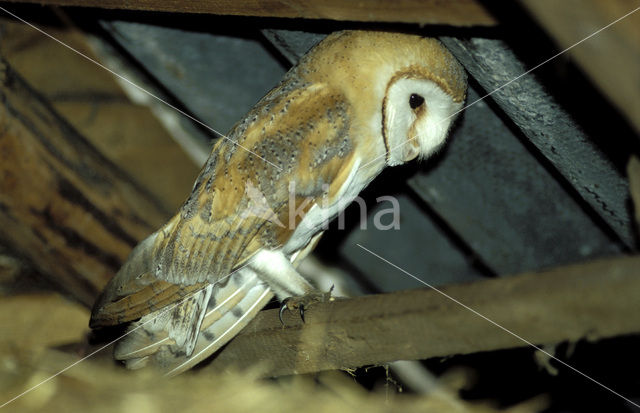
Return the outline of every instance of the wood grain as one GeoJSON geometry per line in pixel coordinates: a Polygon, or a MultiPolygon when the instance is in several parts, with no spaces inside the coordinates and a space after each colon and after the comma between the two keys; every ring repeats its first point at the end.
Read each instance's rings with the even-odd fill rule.
{"type": "Polygon", "coordinates": [[[196,0],[185,2],[178,2],[174,0],[152,0],[138,1],[116,0],[37,0],[17,1],[13,2],[24,2],[48,5],[94,7],[113,9],[139,10],[190,13],[201,13],[227,15],[271,17],[318,19],[325,19],[347,21],[401,22],[427,24],[439,24],[459,26],[492,26],[496,24],[495,20],[477,0],[398,0],[394,1],[382,0],[349,1],[339,0],[320,0],[316,1],[296,0],[196,0]]]}
{"type": "Polygon", "coordinates": [[[88,306],[92,304],[98,292],[119,267],[135,244],[158,227],[171,214],[145,190],[131,181],[129,177],[102,155],[71,126],[4,61],[0,60],[0,188],[0,242],[11,247],[12,251],[31,262],[38,271],[48,276],[78,300],[88,306]]]}
{"type": "MultiPolygon", "coordinates": [[[[578,64],[594,82],[609,98],[627,118],[636,130],[640,130],[640,11],[636,11],[567,52],[575,58],[578,64]]],[[[640,3],[636,0],[585,1],[577,0],[556,1],[552,0],[520,0],[521,2],[555,41],[560,49],[565,49],[580,41],[639,7],[640,3]]]]}
{"type": "MultiPolygon", "coordinates": [[[[0,30],[4,35],[0,44],[0,53],[28,84],[51,103],[52,107],[101,153],[154,195],[167,209],[176,210],[187,197],[199,170],[146,106],[133,103],[122,90],[111,73],[24,24],[0,18],[0,30]]],[[[44,26],[43,30],[87,56],[99,60],[92,52],[84,34],[77,29],[63,25],[44,26]]]]}

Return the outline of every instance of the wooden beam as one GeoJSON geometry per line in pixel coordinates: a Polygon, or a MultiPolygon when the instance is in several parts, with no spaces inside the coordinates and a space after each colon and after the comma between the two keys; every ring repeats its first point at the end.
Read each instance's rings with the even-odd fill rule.
{"type": "MultiPolygon", "coordinates": [[[[630,15],[592,37],[569,51],[579,65],[594,82],[609,98],[627,118],[636,130],[640,131],[640,65],[640,10],[630,15]]],[[[611,0],[607,1],[591,0],[567,0],[563,1],[547,0],[519,0],[556,42],[559,48],[564,49],[585,38],[637,8],[640,4],[637,0],[611,0]]]]}
{"type": "Polygon", "coordinates": [[[48,102],[29,87],[24,81],[4,60],[0,59],[0,241],[19,256],[28,259],[40,273],[48,276],[78,300],[88,306],[92,304],[98,292],[119,267],[135,244],[162,224],[170,213],[144,189],[132,183],[129,177],[103,156],[72,127],[52,109],[48,102]]]}
{"type": "Polygon", "coordinates": [[[614,232],[629,249],[635,250],[636,243],[628,207],[628,182],[615,163],[582,128],[536,76],[523,76],[516,82],[510,82],[530,69],[518,56],[508,43],[500,39],[440,37],[442,42],[486,92],[491,94],[491,98],[524,134],[529,142],[537,149],[614,232]]]}
{"type": "Polygon", "coordinates": [[[289,18],[322,19],[346,21],[385,22],[397,22],[462,26],[491,26],[496,24],[495,20],[477,0],[398,0],[394,1],[380,0],[349,1],[339,0],[318,0],[314,1],[300,0],[285,1],[280,0],[198,0],[179,2],[172,0],[150,0],[138,1],[114,0],[10,0],[14,2],[36,3],[45,5],[68,6],[97,7],[101,8],[189,13],[201,13],[227,15],[289,18]]]}
{"type": "MultiPolygon", "coordinates": [[[[0,32],[4,34],[0,43],[0,54],[25,81],[51,104],[52,108],[68,122],[102,154],[150,192],[170,210],[176,210],[186,199],[199,170],[174,140],[147,106],[132,102],[123,91],[113,75],[101,67],[43,35],[27,25],[0,17],[0,32]]],[[[42,27],[44,31],[96,61],[102,60],[94,54],[85,35],[62,21],[59,25],[52,24],[42,27]]],[[[119,68],[118,73],[128,77],[132,76],[119,68]]]]}
{"type": "MultiPolygon", "coordinates": [[[[265,377],[314,372],[323,370],[350,368],[404,359],[422,359],[526,346],[525,342],[450,299],[431,289],[417,289],[403,292],[370,296],[317,304],[306,312],[306,325],[292,314],[287,314],[285,327],[280,326],[276,309],[262,312],[207,367],[212,369],[263,367],[265,377]]],[[[449,286],[442,289],[449,296],[526,340],[538,344],[557,343],[565,340],[594,339],[640,332],[638,292],[640,288],[640,256],[604,260],[554,269],[541,273],[531,273],[462,285],[449,286]]],[[[400,277],[407,276],[390,267],[400,277]]]]}

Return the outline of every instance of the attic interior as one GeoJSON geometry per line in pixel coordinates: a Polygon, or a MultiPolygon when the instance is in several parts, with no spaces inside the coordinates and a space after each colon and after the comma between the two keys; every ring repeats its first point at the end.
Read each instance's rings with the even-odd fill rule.
{"type": "Polygon", "coordinates": [[[186,6],[163,0],[146,1],[139,11],[127,2],[66,1],[0,2],[0,59],[2,63],[0,165],[0,405],[12,410],[159,411],[221,409],[312,410],[528,412],[640,411],[640,292],[638,246],[640,203],[640,16],[638,1],[519,1],[508,5],[476,0],[444,2],[409,0],[393,5],[380,1],[263,4],[210,0],[186,6]],[[212,146],[261,99],[310,48],[338,30],[376,30],[416,34],[439,39],[467,71],[467,100],[444,146],[433,158],[386,169],[360,195],[365,202],[352,204],[331,224],[310,256],[297,269],[319,288],[352,298],[310,306],[305,322],[288,312],[281,327],[275,298],[242,332],[206,362],[168,381],[147,370],[129,371],[112,360],[113,343],[124,331],[103,336],[88,329],[91,305],[137,243],[162,226],[184,202],[212,146]],[[393,198],[399,215],[388,213],[393,198]]]}

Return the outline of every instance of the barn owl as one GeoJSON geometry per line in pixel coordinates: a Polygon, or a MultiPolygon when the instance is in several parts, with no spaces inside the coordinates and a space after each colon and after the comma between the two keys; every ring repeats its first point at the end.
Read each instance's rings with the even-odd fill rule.
{"type": "Polygon", "coordinates": [[[363,31],[335,32],[307,53],[225,138],[218,140],[196,181],[191,194],[174,217],[138,245],[95,303],[90,322],[92,328],[128,323],[128,334],[116,344],[114,355],[131,369],[153,364],[170,376],[183,372],[209,356],[236,335],[274,295],[279,299],[312,296],[316,290],[296,271],[296,264],[314,248],[328,220],[335,216],[387,166],[399,165],[416,158],[428,157],[442,145],[455,114],[460,110],[466,96],[466,76],[462,67],[437,40],[406,34],[363,31]]]}

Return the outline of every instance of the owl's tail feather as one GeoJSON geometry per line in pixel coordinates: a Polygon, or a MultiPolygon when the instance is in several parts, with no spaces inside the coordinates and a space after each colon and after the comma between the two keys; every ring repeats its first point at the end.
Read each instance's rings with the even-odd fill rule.
{"type": "Polygon", "coordinates": [[[124,360],[128,368],[135,369],[151,364],[164,371],[166,375],[173,376],[185,371],[208,357],[224,345],[252,320],[258,312],[273,296],[273,292],[247,267],[233,274],[223,283],[208,287],[212,291],[208,294],[203,289],[194,300],[200,302],[204,297],[208,301],[206,306],[187,304],[188,300],[171,310],[165,310],[166,315],[157,316],[162,310],[147,315],[129,327],[130,333],[116,346],[115,355],[116,359],[124,360]],[[190,331],[180,323],[181,318],[186,318],[185,322],[198,328],[190,331]],[[189,335],[193,331],[198,331],[194,336],[189,335]],[[159,321],[150,321],[154,316],[159,321]]]}
{"type": "Polygon", "coordinates": [[[239,333],[258,313],[271,299],[275,294],[264,284],[256,280],[255,285],[247,291],[246,296],[236,305],[200,333],[193,354],[189,357],[172,357],[167,353],[162,354],[169,356],[162,360],[163,367],[171,367],[167,371],[166,376],[173,376],[181,373],[191,368],[211,355],[239,333]]]}
{"type": "Polygon", "coordinates": [[[114,355],[116,359],[127,361],[127,368],[139,368],[146,364],[142,359],[157,353],[163,345],[174,345],[181,348],[185,354],[191,354],[195,345],[201,324],[207,309],[212,293],[213,285],[209,285],[175,304],[147,314],[139,320],[130,324],[125,335],[115,346],[114,355]]]}

